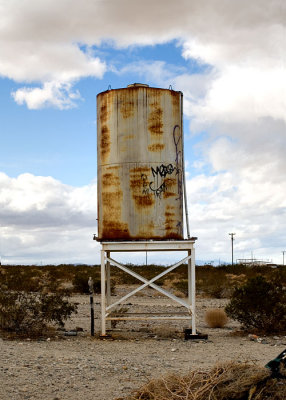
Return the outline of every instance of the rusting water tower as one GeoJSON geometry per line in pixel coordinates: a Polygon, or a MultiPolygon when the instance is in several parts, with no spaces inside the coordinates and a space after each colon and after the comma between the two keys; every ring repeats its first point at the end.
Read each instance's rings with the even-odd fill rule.
{"type": "Polygon", "coordinates": [[[121,301],[111,304],[109,268],[111,263],[141,280],[144,284],[123,298],[121,302],[146,286],[152,287],[186,307],[192,320],[192,327],[195,334],[194,301],[194,245],[195,238],[190,238],[187,223],[188,240],[184,240],[183,221],[184,200],[186,201],[184,181],[183,132],[183,93],[177,91],[155,88],[142,84],[133,84],[125,88],[105,91],[97,95],[98,175],[98,239],[102,243],[101,258],[101,270],[102,288],[107,280],[107,292],[102,291],[102,335],[105,335],[106,320],[119,319],[136,319],[111,315],[111,310],[121,301]],[[166,270],[164,275],[187,260],[189,265],[189,302],[178,298],[154,284],[157,277],[147,281],[110,257],[110,252],[143,251],[169,251],[188,251],[188,257],[166,270]]]}
{"type": "Polygon", "coordinates": [[[151,88],[145,85],[135,84],[123,89],[111,90],[99,94],[97,98],[98,110],[98,214],[99,240],[106,240],[117,239],[124,240],[157,239],[161,240],[172,239],[183,239],[182,140],[182,93],[170,90],[151,88]]]}

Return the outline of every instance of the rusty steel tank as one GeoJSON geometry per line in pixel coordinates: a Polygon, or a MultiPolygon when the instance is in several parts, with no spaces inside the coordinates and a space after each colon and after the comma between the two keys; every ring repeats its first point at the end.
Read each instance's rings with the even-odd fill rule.
{"type": "Polygon", "coordinates": [[[98,143],[97,147],[98,163],[98,240],[158,240],[183,239],[183,150],[182,103],[183,97],[182,92],[151,87],[143,84],[132,84],[126,88],[110,90],[97,94],[97,127],[98,143]]]}

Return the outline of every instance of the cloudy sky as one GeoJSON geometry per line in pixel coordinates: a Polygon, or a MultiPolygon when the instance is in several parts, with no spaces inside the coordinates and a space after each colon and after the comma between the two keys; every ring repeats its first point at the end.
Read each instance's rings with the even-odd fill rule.
{"type": "MultiPolygon", "coordinates": [[[[92,241],[92,234],[97,232],[96,221],[96,95],[109,87],[120,88],[134,82],[146,83],[151,86],[181,90],[184,94],[185,153],[191,234],[199,238],[196,246],[198,259],[231,261],[230,232],[235,232],[235,259],[255,257],[282,263],[282,250],[286,250],[286,6],[285,0],[175,0],[0,0],[0,252],[2,263],[94,263],[99,261],[99,245],[92,241]]],[[[141,262],[141,256],[135,256],[132,262],[141,262]]],[[[167,262],[163,255],[157,262],[167,262]]]]}

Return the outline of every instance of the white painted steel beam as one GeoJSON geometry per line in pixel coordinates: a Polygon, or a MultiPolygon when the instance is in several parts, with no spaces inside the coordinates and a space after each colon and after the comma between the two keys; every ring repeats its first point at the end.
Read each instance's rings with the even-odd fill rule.
{"type": "Polygon", "coordinates": [[[148,316],[150,317],[106,317],[106,320],[109,321],[113,320],[124,321],[132,320],[136,321],[151,320],[191,320],[192,318],[191,316],[179,317],[173,316],[169,317],[165,317],[161,316],[152,317],[148,316]]]}
{"type": "Polygon", "coordinates": [[[184,319],[191,320],[192,334],[196,334],[195,307],[195,252],[194,245],[196,238],[192,238],[189,240],[175,241],[145,241],[123,242],[102,242],[101,257],[101,332],[104,337],[106,334],[106,322],[110,323],[113,320],[147,320],[160,319],[164,320],[173,319],[183,320],[184,319]],[[146,287],[149,286],[186,308],[190,314],[183,316],[176,316],[174,311],[171,316],[154,315],[157,313],[148,313],[144,316],[133,313],[127,313],[132,316],[125,316],[112,317],[111,311],[116,305],[121,304],[127,299],[146,287]],[[110,252],[133,252],[136,251],[187,251],[189,255],[177,263],[167,268],[161,273],[149,280],[143,277],[110,257],[110,252]],[[154,282],[184,263],[188,261],[188,300],[187,302],[167,291],[154,283],[154,282]],[[110,264],[112,264],[144,283],[112,304],[110,304],[111,299],[110,292],[110,264]]]}
{"type": "Polygon", "coordinates": [[[106,324],[105,315],[106,305],[105,286],[105,253],[103,249],[101,251],[101,327],[102,335],[105,335],[106,333],[106,324]]]}
{"type": "Polygon", "coordinates": [[[191,310],[190,304],[181,299],[169,292],[164,289],[153,283],[154,282],[176,268],[188,260],[192,256],[187,256],[179,262],[168,268],[164,271],[150,280],[149,281],[145,278],[112,259],[113,258],[106,258],[110,263],[116,266],[144,283],[144,284],[134,290],[116,302],[106,308],[106,310],[109,310],[127,299],[132,296],[139,291],[143,289],[148,286],[150,286],[183,306],[191,310]]]}
{"type": "Polygon", "coordinates": [[[196,289],[195,270],[195,250],[193,247],[192,251],[191,266],[191,289],[192,309],[193,313],[192,324],[192,335],[196,335],[196,289]]]}
{"type": "Polygon", "coordinates": [[[175,240],[166,242],[167,241],[145,241],[123,242],[101,242],[102,246],[105,251],[116,252],[120,252],[155,251],[188,251],[193,248],[195,241],[193,239],[180,241],[175,240]]]}

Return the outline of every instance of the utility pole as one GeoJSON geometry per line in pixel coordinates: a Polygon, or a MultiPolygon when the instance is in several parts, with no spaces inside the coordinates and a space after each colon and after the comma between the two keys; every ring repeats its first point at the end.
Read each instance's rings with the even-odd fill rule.
{"type": "Polygon", "coordinates": [[[232,256],[232,267],[234,263],[233,262],[233,247],[234,235],[237,233],[229,233],[229,234],[231,237],[231,242],[232,256]]]}
{"type": "Polygon", "coordinates": [[[284,265],[284,255],[286,252],[286,251],[282,251],[283,257],[283,267],[284,265]]]}

